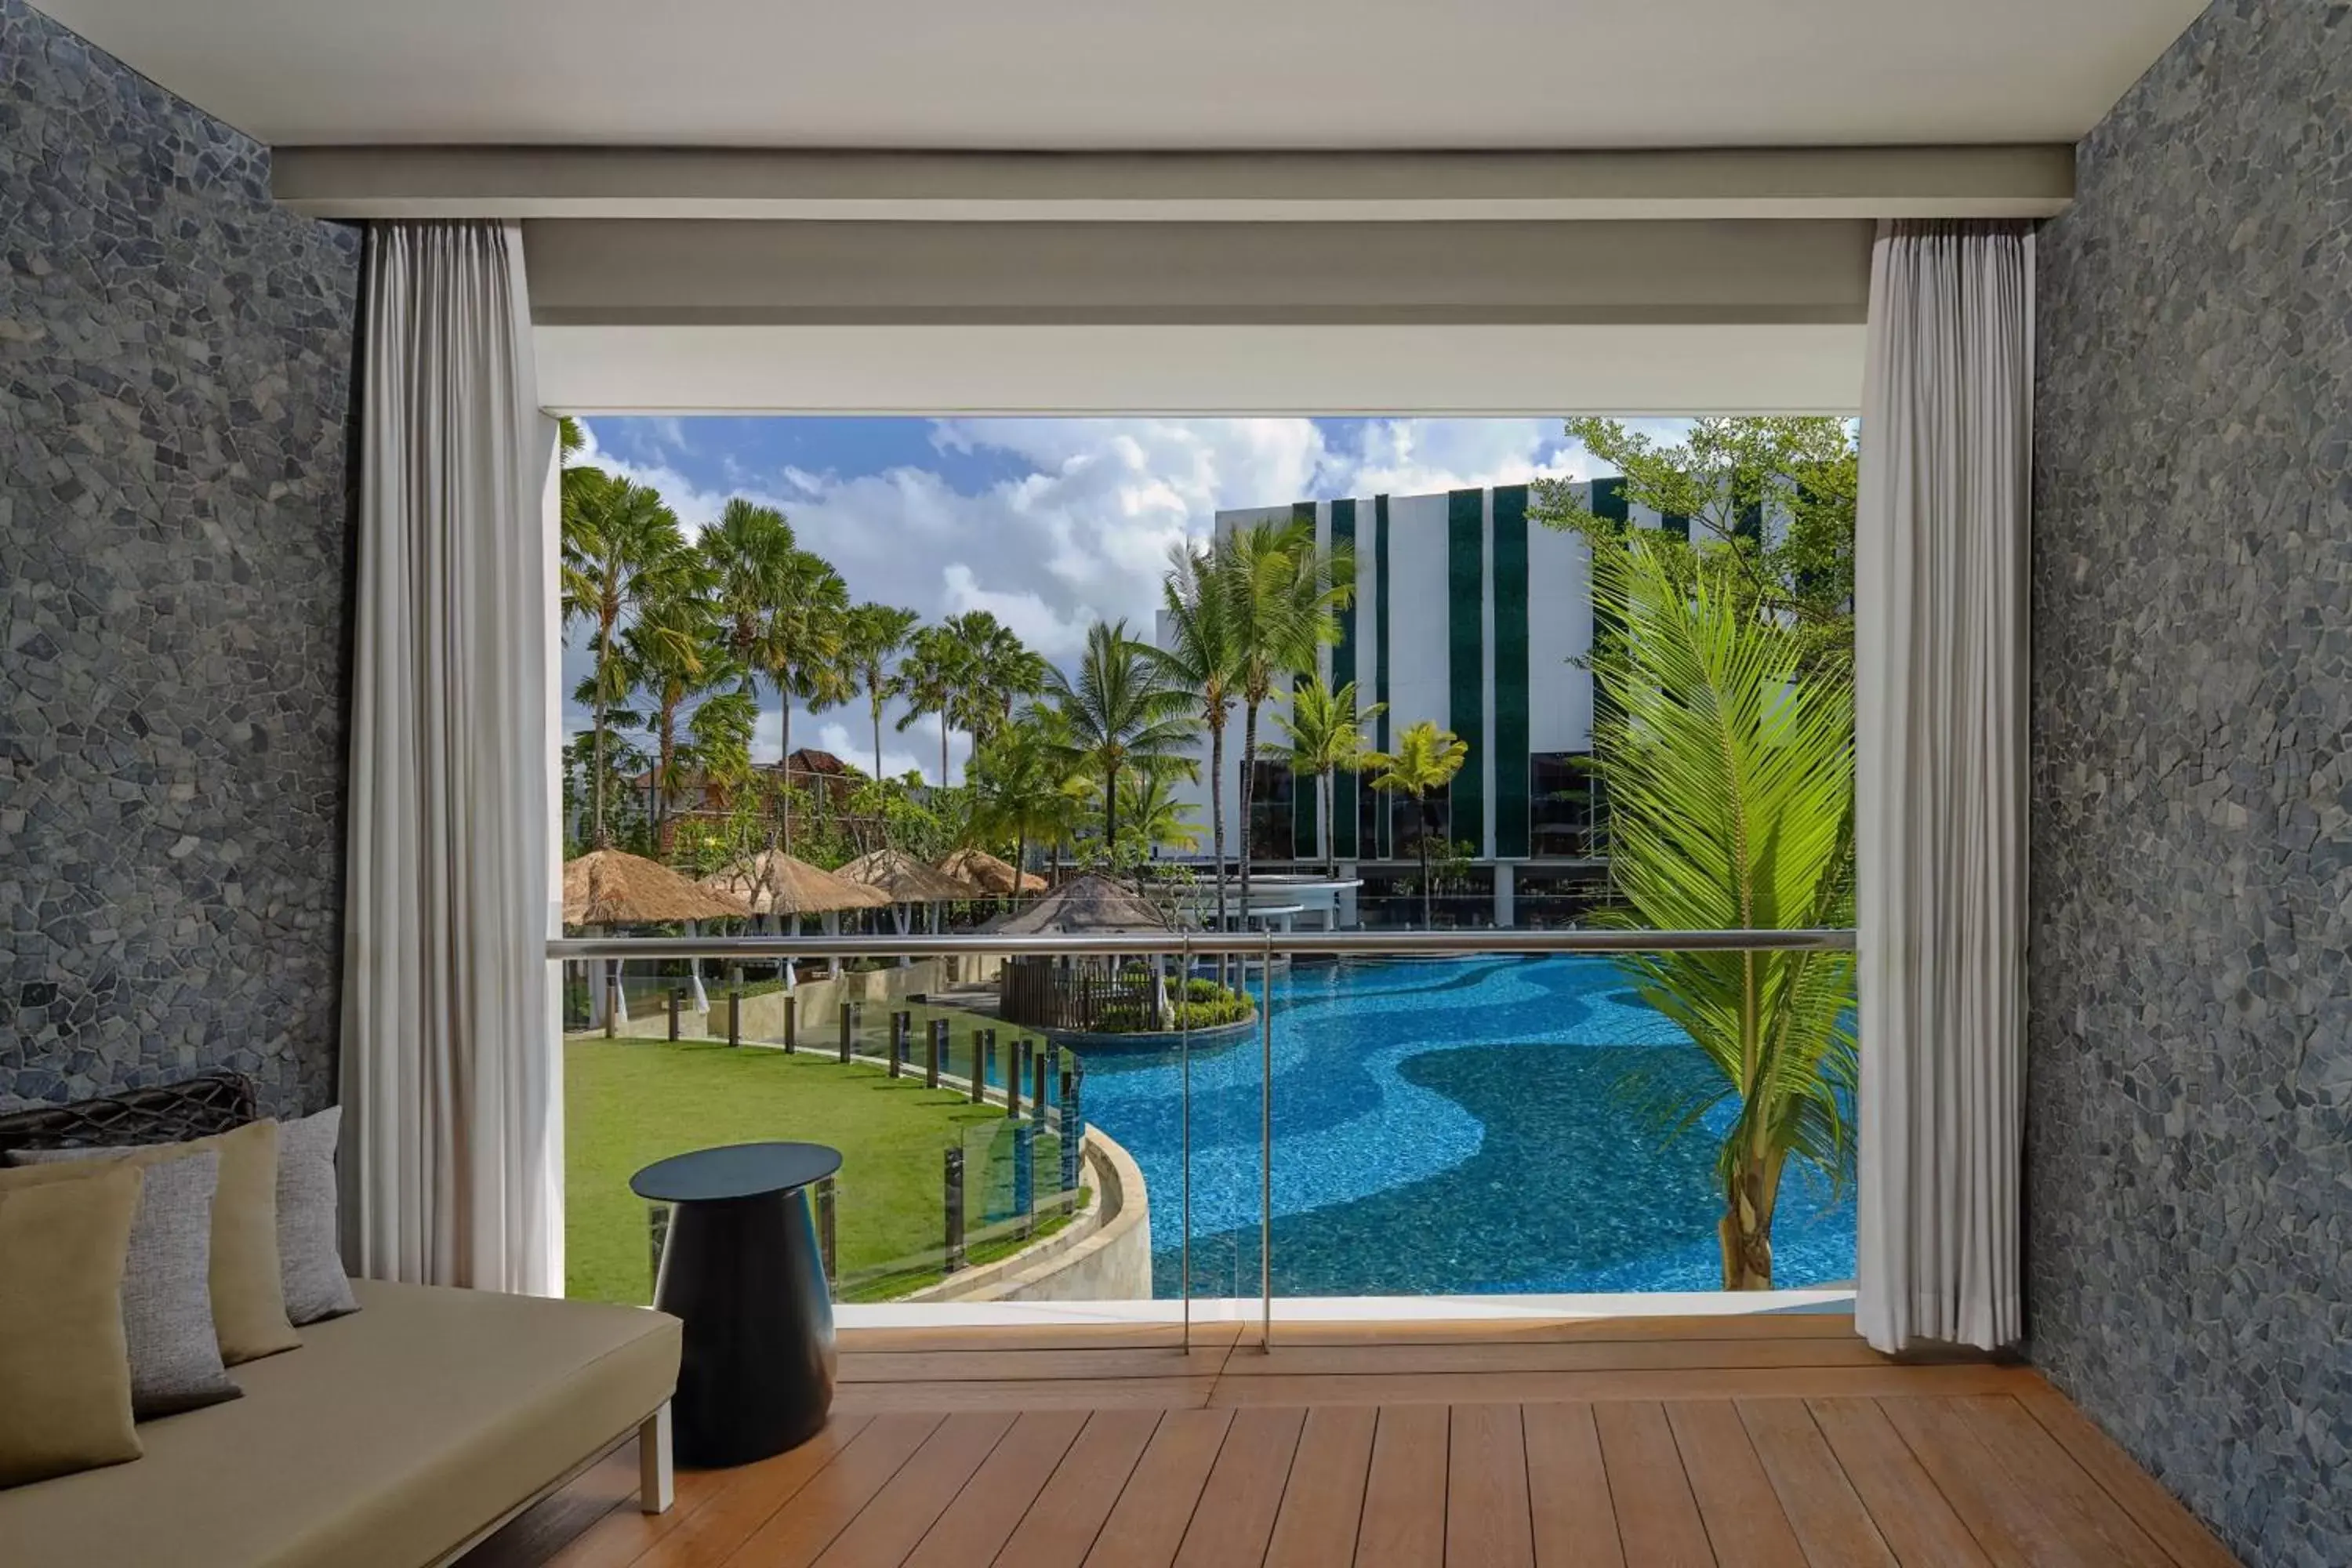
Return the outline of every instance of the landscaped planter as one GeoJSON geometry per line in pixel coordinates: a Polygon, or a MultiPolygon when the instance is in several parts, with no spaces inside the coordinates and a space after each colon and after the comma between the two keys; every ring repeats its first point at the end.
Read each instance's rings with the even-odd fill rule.
{"type": "Polygon", "coordinates": [[[1162,1051],[1176,1048],[1188,1038],[1192,1048],[1220,1047],[1244,1040],[1258,1032],[1258,1016],[1255,1013],[1237,1022],[1192,1029],[1188,1035],[1179,1030],[1105,1033],[1052,1030],[1042,1031],[1050,1041],[1079,1050],[1147,1050],[1162,1051]]]}

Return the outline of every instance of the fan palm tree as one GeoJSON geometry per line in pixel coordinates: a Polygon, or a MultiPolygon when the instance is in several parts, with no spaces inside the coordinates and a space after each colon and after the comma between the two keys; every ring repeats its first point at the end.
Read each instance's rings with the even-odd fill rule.
{"type": "Polygon", "coordinates": [[[1447,786],[1467,760],[1468,747],[1457,735],[1427,720],[1408,727],[1398,737],[1396,750],[1391,752],[1368,752],[1363,763],[1373,774],[1371,784],[1374,790],[1408,796],[1417,804],[1421,830],[1417,837],[1424,929],[1434,929],[1430,862],[1429,796],[1447,786]]]}
{"type": "MultiPolygon", "coordinates": [[[[1681,571],[1637,541],[1593,552],[1595,607],[1622,630],[1594,658],[1595,675],[1612,705],[1595,739],[1595,765],[1611,795],[1612,868],[1624,903],[1601,917],[1620,925],[1681,930],[1814,928],[1851,924],[1854,893],[1854,721],[1852,679],[1843,664],[1809,661],[1803,631],[1757,611],[1747,585],[1724,570],[1681,571]]],[[[1738,1109],[1717,1160],[1723,1210],[1718,1228],[1725,1289],[1769,1289],[1772,1282],[1771,1227],[1784,1165],[1792,1157],[1825,1173],[1834,1190],[1845,1181],[1853,1145],[1848,1105],[1856,1075],[1852,952],[1710,952],[1632,954],[1620,960],[1644,1001],[1685,1029],[1712,1068],[1705,1079],[1665,1085],[1663,1103],[1676,1131],[1687,1131],[1727,1100],[1738,1109]]]]}
{"type": "Polygon", "coordinates": [[[1192,732],[1189,697],[1167,679],[1144,642],[1129,636],[1125,620],[1091,626],[1075,681],[1059,669],[1049,672],[1048,693],[1068,731],[1059,741],[1059,753],[1070,768],[1101,783],[1106,846],[1115,862],[1118,837],[1118,782],[1129,768],[1189,767],[1185,752],[1192,732]]]}
{"type": "Polygon", "coordinates": [[[849,605],[845,583],[833,565],[811,552],[794,548],[780,563],[759,652],[781,700],[780,763],[784,787],[783,848],[789,855],[792,842],[791,723],[795,699],[807,705],[813,714],[848,700],[853,688],[842,662],[849,605]]]}
{"type": "Polygon", "coordinates": [[[1151,648],[1150,655],[1170,683],[1182,689],[1192,700],[1198,721],[1210,740],[1210,805],[1216,928],[1221,932],[1229,927],[1225,880],[1224,739],[1243,668],[1229,597],[1218,576],[1215,551],[1182,542],[1170,551],[1170,569],[1162,582],[1162,599],[1167,647],[1151,648]]]}
{"type": "Polygon", "coordinates": [[[586,622],[594,629],[591,843],[606,847],[605,800],[606,758],[610,710],[626,696],[629,685],[615,638],[623,618],[673,593],[690,574],[695,559],[673,512],[652,488],[602,476],[582,485],[576,509],[567,507],[562,519],[560,575],[563,618],[586,622]]]}
{"type": "Polygon", "coordinates": [[[971,734],[976,748],[1011,719],[1016,700],[1036,695],[1045,689],[1048,666],[1042,657],[1028,648],[1015,634],[985,610],[971,610],[950,618],[943,627],[964,649],[964,676],[960,694],[953,703],[957,724],[971,734]]]}
{"type": "Polygon", "coordinates": [[[908,710],[896,725],[902,732],[925,715],[937,715],[940,722],[940,758],[938,785],[944,790],[948,784],[950,725],[961,693],[968,681],[968,651],[962,642],[944,626],[922,627],[914,634],[899,668],[898,689],[908,701],[908,710]]]}
{"type": "Polygon", "coordinates": [[[896,689],[896,665],[920,617],[914,611],[871,603],[856,605],[846,617],[844,658],[866,695],[870,708],[874,749],[874,780],[883,779],[882,723],[885,702],[896,689]]]}
{"type": "Polygon", "coordinates": [[[1240,815],[1244,826],[1238,862],[1242,917],[1246,921],[1253,855],[1249,825],[1255,793],[1252,763],[1257,756],[1259,711],[1288,677],[1314,670],[1321,647],[1339,640],[1338,611],[1345,607],[1353,594],[1353,557],[1345,547],[1318,552],[1310,518],[1263,521],[1236,530],[1219,543],[1216,571],[1226,595],[1240,660],[1239,694],[1244,715],[1240,815]]]}
{"type": "Polygon", "coordinates": [[[1381,703],[1359,710],[1357,683],[1349,681],[1334,691],[1319,675],[1294,687],[1287,712],[1277,712],[1275,719],[1287,743],[1268,749],[1276,756],[1287,761],[1295,775],[1315,778],[1320,793],[1320,821],[1328,873],[1335,880],[1338,875],[1336,823],[1332,820],[1334,775],[1339,771],[1361,772],[1372,755],[1360,728],[1386,709],[1381,703]]]}

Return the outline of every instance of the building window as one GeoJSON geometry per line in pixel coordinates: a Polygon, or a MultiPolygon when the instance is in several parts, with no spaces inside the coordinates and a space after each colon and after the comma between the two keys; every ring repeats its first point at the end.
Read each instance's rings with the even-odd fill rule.
{"type": "Polygon", "coordinates": [[[1252,764],[1252,797],[1248,829],[1251,857],[1257,860],[1291,860],[1294,857],[1294,775],[1286,762],[1260,762],[1252,764]]]}
{"type": "Polygon", "coordinates": [[[1417,859],[1424,823],[1431,840],[1432,858],[1442,858],[1444,847],[1450,842],[1452,803],[1442,792],[1433,794],[1425,803],[1406,795],[1387,795],[1391,806],[1391,829],[1394,858],[1407,860],[1417,859]]]}
{"type": "Polygon", "coordinates": [[[1585,859],[1598,857],[1598,804],[1601,784],[1589,766],[1589,752],[1538,752],[1530,754],[1530,852],[1536,858],[1585,859]]]}

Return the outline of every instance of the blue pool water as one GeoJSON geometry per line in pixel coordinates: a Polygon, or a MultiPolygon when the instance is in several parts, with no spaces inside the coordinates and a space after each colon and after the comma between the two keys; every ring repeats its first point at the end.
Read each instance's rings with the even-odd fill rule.
{"type": "MultiPolygon", "coordinates": [[[[1711,1128],[1669,1142],[1636,1100],[1639,1080],[1706,1069],[1686,1036],[1633,995],[1626,976],[1605,958],[1488,958],[1458,961],[1349,963],[1276,975],[1273,1019],[1273,1289],[1280,1295],[1479,1293],[1709,1289],[1720,1285],[1711,1128]]],[[[1256,1034],[1240,1044],[1192,1054],[1192,1284],[1195,1294],[1255,1296],[1259,1283],[1261,1052],[1256,1034]]],[[[1174,1053],[1090,1050],[1086,1054],[1085,1115],[1135,1155],[1149,1185],[1157,1294],[1180,1293],[1183,1206],[1181,1064],[1174,1053]]],[[[1776,1284],[1793,1288],[1852,1278],[1856,1223],[1850,1192],[1832,1204],[1826,1184],[1791,1165],[1775,1222],[1776,1284]]]]}

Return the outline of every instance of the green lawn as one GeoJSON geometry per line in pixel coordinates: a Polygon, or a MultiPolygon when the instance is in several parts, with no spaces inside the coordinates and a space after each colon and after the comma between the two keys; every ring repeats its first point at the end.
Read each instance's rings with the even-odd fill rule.
{"type": "MultiPolygon", "coordinates": [[[[875,1300],[903,1294],[939,1279],[943,1235],[943,1151],[959,1143],[966,1150],[967,1223],[971,1260],[984,1262],[1018,1246],[1004,1219],[1011,1212],[1013,1133],[1001,1106],[972,1106],[961,1093],[923,1089],[919,1076],[892,1079],[880,1065],[758,1047],[577,1037],[566,1040],[567,1289],[574,1298],[644,1303],[652,1295],[646,1205],[627,1190],[628,1176],[651,1161],[698,1148],[760,1140],[795,1139],[828,1143],[845,1153],[836,1200],[837,1294],[845,1299],[875,1300]]],[[[1036,1140],[1037,1202],[1049,1214],[1058,1180],[1058,1141],[1049,1135],[1036,1140]]]]}

